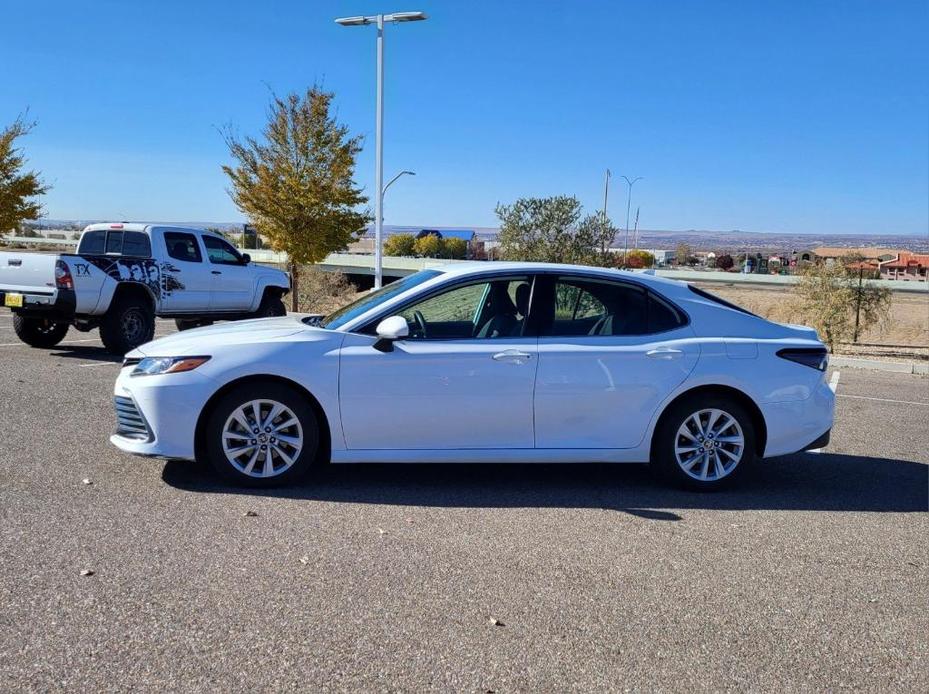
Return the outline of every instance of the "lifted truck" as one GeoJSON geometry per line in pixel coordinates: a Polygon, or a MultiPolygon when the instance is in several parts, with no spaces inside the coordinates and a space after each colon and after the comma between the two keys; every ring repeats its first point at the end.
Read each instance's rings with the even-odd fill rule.
{"type": "Polygon", "coordinates": [[[22,341],[34,347],[50,348],[62,341],[71,325],[83,332],[99,327],[103,344],[112,353],[123,354],[153,338],[155,316],[175,318],[179,330],[219,321],[286,315],[282,297],[290,291],[290,277],[282,271],[254,264],[219,235],[199,229],[135,223],[93,224],[84,229],[75,255],[25,252],[0,252],[0,304],[13,310],[15,332],[22,341]]]}

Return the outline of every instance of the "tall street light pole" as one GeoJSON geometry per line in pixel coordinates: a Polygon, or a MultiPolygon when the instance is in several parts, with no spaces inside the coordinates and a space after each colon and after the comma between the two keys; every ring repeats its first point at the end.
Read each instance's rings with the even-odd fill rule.
{"type": "MultiPolygon", "coordinates": [[[[603,207],[603,217],[602,221],[604,232],[608,222],[607,209],[609,185],[611,176],[611,172],[607,167],[605,174],[604,200],[603,207]]],[[[606,249],[601,246],[601,252],[605,254],[606,249]]]]}
{"type": "Polygon", "coordinates": [[[415,172],[406,170],[403,170],[394,176],[383,188],[383,194],[385,195],[390,186],[396,181],[404,175],[416,176],[415,172]]]}
{"type": "Polygon", "coordinates": [[[384,14],[338,18],[334,21],[343,26],[359,26],[375,24],[377,28],[376,51],[376,70],[377,76],[376,99],[375,190],[376,195],[375,212],[375,289],[382,287],[383,269],[382,258],[383,220],[383,199],[386,188],[383,184],[383,151],[384,61],[384,23],[418,21],[428,19],[424,12],[416,12],[399,12],[384,14]]]}
{"type": "Polygon", "coordinates": [[[631,180],[625,175],[621,177],[627,182],[628,186],[627,208],[625,230],[625,234],[623,258],[623,266],[625,266],[628,247],[629,226],[632,188],[635,182],[642,179],[642,177],[636,177],[631,180]]]}

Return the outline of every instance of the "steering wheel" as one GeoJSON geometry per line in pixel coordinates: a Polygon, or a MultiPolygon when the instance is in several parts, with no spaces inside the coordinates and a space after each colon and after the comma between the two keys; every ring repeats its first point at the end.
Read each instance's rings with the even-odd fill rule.
{"type": "Polygon", "coordinates": [[[415,328],[420,334],[422,338],[428,338],[427,327],[427,323],[423,315],[420,310],[415,310],[413,313],[415,328]]]}

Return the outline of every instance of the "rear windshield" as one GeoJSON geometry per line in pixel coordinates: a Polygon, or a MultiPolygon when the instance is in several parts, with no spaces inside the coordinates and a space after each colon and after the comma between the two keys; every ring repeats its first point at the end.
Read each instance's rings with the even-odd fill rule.
{"type": "Polygon", "coordinates": [[[758,317],[757,315],[740,306],[725,300],[711,293],[692,285],[688,285],[690,290],[699,296],[715,303],[751,316],[758,317]]]}
{"type": "Polygon", "coordinates": [[[83,233],[77,252],[81,255],[112,255],[147,258],[151,256],[150,238],[142,232],[117,230],[94,230],[83,233]]]}

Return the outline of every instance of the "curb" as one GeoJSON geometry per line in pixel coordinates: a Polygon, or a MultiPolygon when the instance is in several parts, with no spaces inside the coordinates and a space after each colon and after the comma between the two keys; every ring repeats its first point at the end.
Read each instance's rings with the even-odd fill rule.
{"type": "Polygon", "coordinates": [[[829,367],[835,367],[865,369],[889,372],[911,374],[929,374],[929,363],[913,362],[896,362],[853,358],[837,356],[830,356],[829,361],[829,367]]]}

